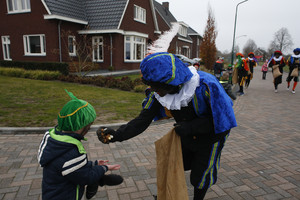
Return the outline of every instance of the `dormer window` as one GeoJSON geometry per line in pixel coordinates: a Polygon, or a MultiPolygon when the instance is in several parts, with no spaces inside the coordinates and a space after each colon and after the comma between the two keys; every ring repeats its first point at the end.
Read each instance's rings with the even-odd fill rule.
{"type": "Polygon", "coordinates": [[[29,12],[31,11],[30,0],[5,0],[7,1],[7,5],[8,13],[20,13],[29,12]]]}
{"type": "Polygon", "coordinates": [[[136,5],[134,5],[134,20],[139,22],[146,23],[146,10],[143,8],[136,5]]]}
{"type": "Polygon", "coordinates": [[[182,25],[181,25],[179,30],[179,34],[182,36],[187,37],[187,27],[186,27],[182,25]]]}

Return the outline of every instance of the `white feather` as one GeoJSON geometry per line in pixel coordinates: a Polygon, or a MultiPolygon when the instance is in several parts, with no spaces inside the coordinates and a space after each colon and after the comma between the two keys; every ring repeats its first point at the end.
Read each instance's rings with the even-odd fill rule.
{"type": "Polygon", "coordinates": [[[176,35],[180,27],[180,24],[178,23],[173,23],[171,28],[169,31],[165,31],[158,39],[153,42],[153,44],[148,45],[147,50],[147,54],[151,54],[161,52],[167,52],[170,44],[173,39],[176,35]]]}

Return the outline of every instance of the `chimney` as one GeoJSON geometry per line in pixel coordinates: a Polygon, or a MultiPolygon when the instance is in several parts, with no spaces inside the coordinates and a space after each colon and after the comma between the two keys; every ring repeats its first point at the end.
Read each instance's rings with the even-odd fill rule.
{"type": "Polygon", "coordinates": [[[169,10],[169,2],[162,2],[163,7],[168,10],[169,10]]]}

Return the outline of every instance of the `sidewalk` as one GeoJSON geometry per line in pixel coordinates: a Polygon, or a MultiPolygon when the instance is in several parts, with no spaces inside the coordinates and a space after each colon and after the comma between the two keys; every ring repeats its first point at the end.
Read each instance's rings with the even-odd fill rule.
{"type": "MultiPolygon", "coordinates": [[[[267,80],[261,80],[260,67],[256,67],[254,77],[249,88],[245,90],[245,95],[238,98],[234,105],[238,126],[232,130],[222,154],[221,163],[217,184],[209,189],[205,199],[222,200],[234,200],[247,199],[267,200],[286,199],[293,200],[300,199],[300,125],[299,121],[300,103],[300,84],[296,90],[296,95],[286,90],[285,73],[283,79],[283,84],[279,85],[278,92],[275,94],[270,71],[267,75],[267,80]]],[[[105,145],[99,142],[93,129],[87,136],[88,140],[84,145],[89,155],[89,160],[102,159],[108,159],[112,163],[118,163],[122,166],[119,172],[126,180],[120,186],[100,188],[95,199],[104,200],[153,200],[152,194],[156,194],[156,163],[154,142],[163,136],[173,125],[173,120],[163,124],[154,124],[139,136],[124,142],[105,145]]],[[[34,200],[41,199],[41,190],[42,168],[38,165],[36,155],[42,134],[0,134],[0,199],[34,200]]],[[[189,194],[192,195],[192,188],[189,183],[189,194]]],[[[186,173],[187,182],[189,182],[189,173],[186,173]]]]}

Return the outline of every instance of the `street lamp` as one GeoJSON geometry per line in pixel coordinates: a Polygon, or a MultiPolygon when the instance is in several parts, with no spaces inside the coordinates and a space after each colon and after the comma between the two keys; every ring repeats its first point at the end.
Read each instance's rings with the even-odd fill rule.
{"type": "Polygon", "coordinates": [[[247,2],[249,0],[245,0],[237,4],[236,8],[235,17],[234,29],[233,40],[232,52],[231,59],[231,65],[233,65],[234,53],[235,38],[236,26],[237,16],[238,6],[243,3],[247,2]]]}

